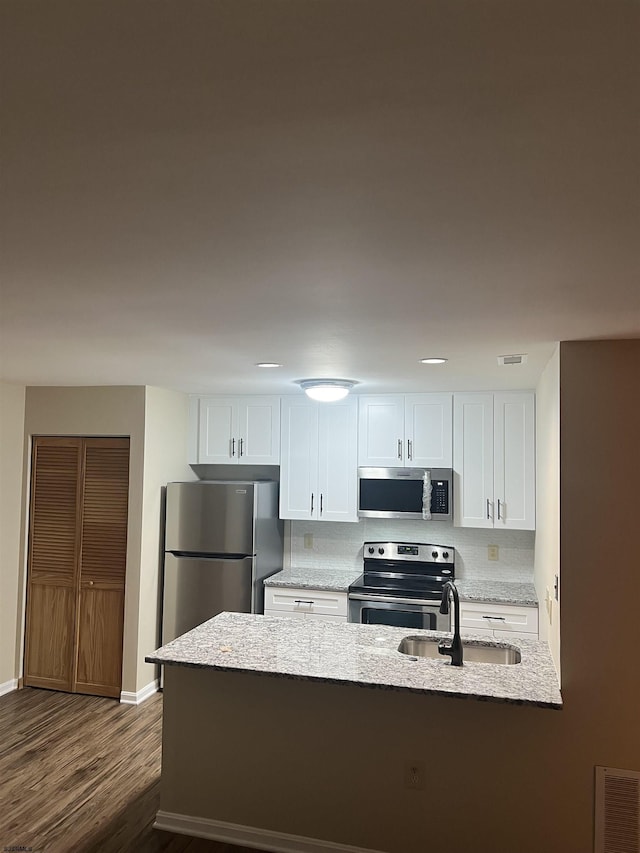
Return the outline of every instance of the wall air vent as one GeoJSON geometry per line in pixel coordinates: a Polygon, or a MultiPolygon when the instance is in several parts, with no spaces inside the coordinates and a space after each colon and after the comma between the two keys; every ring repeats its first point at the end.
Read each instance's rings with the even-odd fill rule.
{"type": "Polygon", "coordinates": [[[595,836],[594,853],[640,853],[640,772],[596,766],[595,771],[595,836]]]}
{"type": "Polygon", "coordinates": [[[525,364],[528,358],[527,354],[513,354],[509,355],[502,355],[497,357],[498,364],[501,366],[512,365],[518,365],[525,364]]]}

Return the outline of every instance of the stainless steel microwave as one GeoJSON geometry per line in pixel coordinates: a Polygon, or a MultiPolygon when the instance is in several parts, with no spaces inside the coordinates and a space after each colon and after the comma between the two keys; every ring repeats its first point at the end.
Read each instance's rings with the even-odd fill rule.
{"type": "Polygon", "coordinates": [[[423,507],[425,476],[426,471],[430,471],[431,485],[430,511],[432,520],[451,520],[453,514],[452,498],[453,478],[452,469],[394,468],[360,467],[358,471],[359,503],[358,515],[362,517],[424,519],[423,507]]]}

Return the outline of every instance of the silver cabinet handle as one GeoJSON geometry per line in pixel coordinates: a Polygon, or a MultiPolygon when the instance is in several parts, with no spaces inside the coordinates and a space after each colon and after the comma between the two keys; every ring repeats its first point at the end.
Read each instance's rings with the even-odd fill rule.
{"type": "Polygon", "coordinates": [[[232,438],[231,441],[231,456],[234,457],[235,455],[235,438],[232,438]]]}
{"type": "Polygon", "coordinates": [[[302,600],[296,599],[298,600],[294,600],[294,604],[300,605],[305,604],[310,605],[310,606],[314,604],[314,600],[302,600]]]}
{"type": "Polygon", "coordinates": [[[402,461],[402,440],[398,438],[398,459],[402,461]]]}
{"type": "Polygon", "coordinates": [[[497,501],[497,517],[499,521],[501,518],[501,502],[499,498],[497,501]]]}
{"type": "Polygon", "coordinates": [[[320,498],[320,515],[322,515],[323,511],[323,493],[321,493],[320,498]]]}
{"type": "Polygon", "coordinates": [[[408,449],[408,460],[412,460],[412,441],[408,439],[407,441],[408,449]]]}
{"type": "Polygon", "coordinates": [[[489,521],[490,517],[490,502],[488,498],[486,500],[486,517],[489,521]]]}
{"type": "Polygon", "coordinates": [[[314,495],[315,494],[311,493],[311,511],[310,509],[311,515],[313,514],[314,506],[314,495]]]}
{"type": "Polygon", "coordinates": [[[239,440],[239,457],[242,457],[243,455],[243,444],[244,440],[245,439],[241,438],[239,440]]]}
{"type": "Polygon", "coordinates": [[[491,620],[506,621],[506,618],[502,616],[497,616],[483,615],[482,618],[485,619],[491,620]]]}

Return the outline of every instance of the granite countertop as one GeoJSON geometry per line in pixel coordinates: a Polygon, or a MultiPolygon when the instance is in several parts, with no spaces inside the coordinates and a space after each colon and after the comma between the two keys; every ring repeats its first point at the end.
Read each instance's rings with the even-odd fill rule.
{"type": "Polygon", "coordinates": [[[512,581],[506,580],[456,579],[455,583],[459,593],[460,600],[472,602],[507,604],[523,606],[538,606],[538,600],[534,584],[530,582],[512,581]]]}
{"type": "Polygon", "coordinates": [[[562,703],[555,668],[547,645],[542,642],[519,638],[508,643],[479,638],[464,638],[476,645],[516,646],[521,652],[521,663],[512,665],[489,664],[468,662],[461,667],[452,667],[448,659],[412,658],[397,651],[400,640],[407,635],[422,635],[437,639],[451,637],[440,632],[412,631],[403,628],[275,617],[224,612],[145,657],[146,662],[216,670],[250,672],[269,676],[404,691],[537,706],[560,710],[562,703]]]}
{"type": "Polygon", "coordinates": [[[349,585],[355,581],[361,574],[362,570],[338,568],[334,569],[328,568],[301,568],[291,567],[283,570],[265,579],[265,586],[326,590],[347,592],[349,585]]]}
{"type": "MultiPolygon", "coordinates": [[[[456,579],[456,584],[461,600],[473,602],[507,604],[525,606],[537,606],[538,602],[533,582],[512,581],[507,579],[496,580],[456,579]]],[[[282,570],[264,580],[265,586],[326,590],[347,592],[349,586],[362,574],[361,570],[338,568],[304,568],[293,567],[282,570]]]]}

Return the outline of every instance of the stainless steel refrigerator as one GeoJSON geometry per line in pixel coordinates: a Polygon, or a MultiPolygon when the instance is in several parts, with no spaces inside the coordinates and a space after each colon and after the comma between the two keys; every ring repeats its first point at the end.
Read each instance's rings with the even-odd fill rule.
{"type": "Polygon", "coordinates": [[[202,481],[168,483],[166,492],[165,539],[162,638],[163,645],[223,611],[262,613],[264,608],[263,579],[283,568],[283,524],[278,518],[278,483],[269,481],[202,481]]]}

